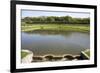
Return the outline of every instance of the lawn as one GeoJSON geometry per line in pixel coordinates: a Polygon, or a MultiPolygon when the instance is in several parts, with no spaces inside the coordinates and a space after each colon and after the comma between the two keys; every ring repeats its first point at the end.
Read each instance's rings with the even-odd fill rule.
{"type": "Polygon", "coordinates": [[[89,58],[90,56],[90,50],[88,50],[84,52],[88,55],[89,58]]]}
{"type": "Polygon", "coordinates": [[[28,53],[23,51],[21,51],[21,59],[28,55],[28,53]]]}
{"type": "Polygon", "coordinates": [[[28,26],[28,24],[24,26],[21,26],[21,31],[28,31],[41,30],[55,30],[68,31],[79,31],[83,32],[81,31],[85,32],[89,32],[90,30],[90,29],[89,25],[82,24],[78,25],[80,24],[64,24],[66,25],[62,24],[57,25],[59,24],[30,24],[32,25],[29,24],[28,26]]]}

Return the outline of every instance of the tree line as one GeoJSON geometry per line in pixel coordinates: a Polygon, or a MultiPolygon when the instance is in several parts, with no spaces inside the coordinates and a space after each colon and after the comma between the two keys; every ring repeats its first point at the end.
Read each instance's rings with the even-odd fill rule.
{"type": "Polygon", "coordinates": [[[38,17],[26,17],[21,19],[22,22],[26,24],[90,24],[90,18],[74,18],[70,16],[59,16],[61,17],[55,16],[42,16],[38,17]]]}

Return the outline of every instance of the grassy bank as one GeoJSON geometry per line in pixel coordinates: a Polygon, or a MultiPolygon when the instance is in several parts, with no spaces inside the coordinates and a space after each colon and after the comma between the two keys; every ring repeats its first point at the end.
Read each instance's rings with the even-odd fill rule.
{"type": "Polygon", "coordinates": [[[21,51],[21,59],[28,55],[28,53],[23,51],[21,51]]]}
{"type": "Polygon", "coordinates": [[[88,57],[90,57],[90,50],[88,49],[85,51],[84,52],[88,57]]]}
{"type": "Polygon", "coordinates": [[[31,25],[21,26],[21,31],[28,31],[41,30],[57,30],[61,31],[59,30],[64,31],[78,31],[89,32],[90,28],[89,25],[86,25],[82,24],[84,25],[80,24],[81,25],[73,24],[67,24],[69,25],[65,24],[67,25],[59,24],[61,25],[53,24],[41,24],[43,25],[39,24],[35,24],[31,25]]]}

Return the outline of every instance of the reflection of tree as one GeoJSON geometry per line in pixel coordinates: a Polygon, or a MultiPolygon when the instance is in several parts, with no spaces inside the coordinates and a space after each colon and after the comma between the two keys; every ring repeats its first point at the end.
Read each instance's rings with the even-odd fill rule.
{"type": "Polygon", "coordinates": [[[64,31],[54,30],[36,30],[32,31],[27,31],[23,33],[31,34],[35,34],[46,35],[62,35],[60,34],[64,35],[68,35],[72,33],[68,31],[64,31]]]}

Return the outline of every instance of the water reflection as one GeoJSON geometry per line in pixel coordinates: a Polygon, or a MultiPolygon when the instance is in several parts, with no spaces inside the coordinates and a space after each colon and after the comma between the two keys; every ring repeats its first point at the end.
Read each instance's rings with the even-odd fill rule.
{"type": "Polygon", "coordinates": [[[22,32],[21,39],[22,37],[21,41],[22,47],[21,45],[22,49],[28,49],[32,51],[33,51],[33,52],[35,56],[42,56],[47,54],[51,54],[55,55],[60,56],[64,54],[73,54],[77,55],[81,53],[79,52],[88,48],[90,48],[90,38],[89,33],[76,32],[72,32],[58,31],[48,31],[50,30],[46,31],[41,31],[37,30],[39,31],[22,32]]]}
{"type": "MultiPolygon", "coordinates": [[[[52,35],[50,34],[55,35],[60,35],[58,34],[62,35],[60,34],[64,35],[67,35],[68,33],[68,35],[72,33],[73,33],[73,31],[69,31],[57,30],[36,30],[32,31],[25,31],[24,33],[30,34],[34,34],[47,35],[52,35]]],[[[80,32],[82,33],[89,34],[89,32],[80,32]]]]}

